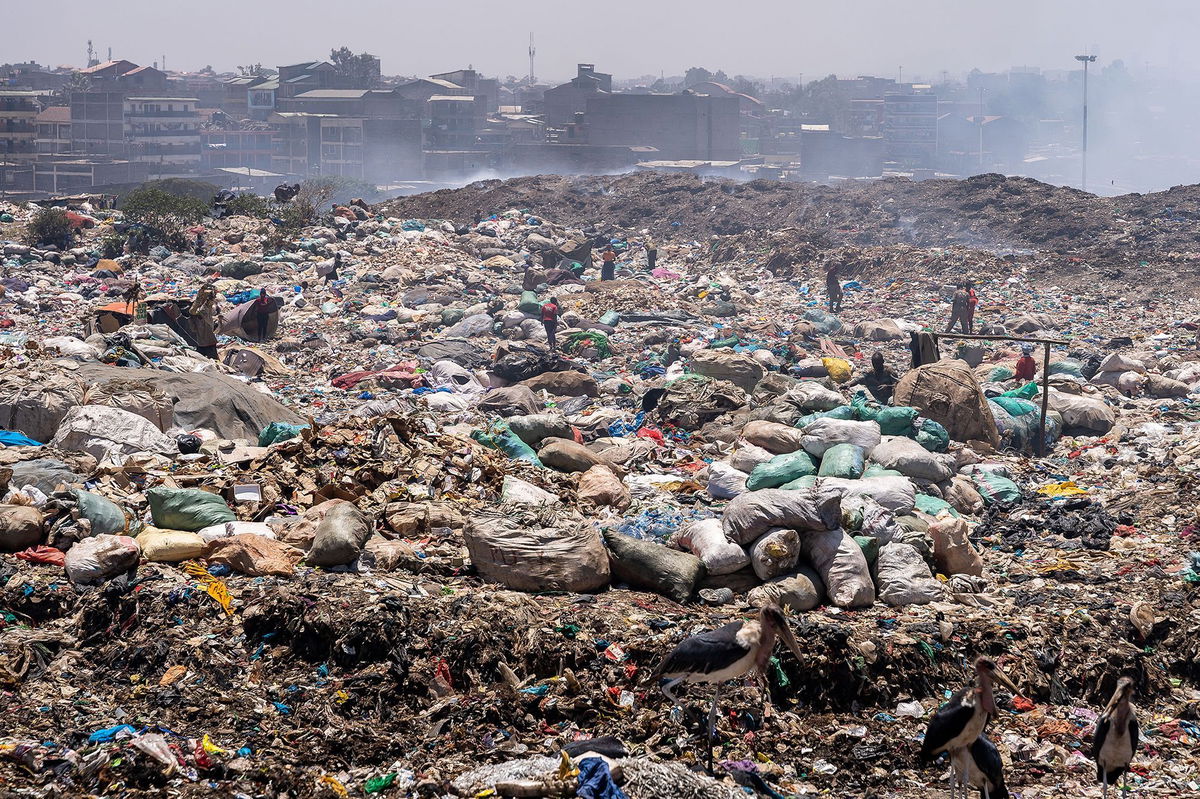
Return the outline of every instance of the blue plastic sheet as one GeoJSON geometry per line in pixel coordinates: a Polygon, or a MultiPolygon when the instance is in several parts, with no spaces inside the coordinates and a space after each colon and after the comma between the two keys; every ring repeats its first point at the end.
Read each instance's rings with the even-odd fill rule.
{"type": "Polygon", "coordinates": [[[43,443],[32,439],[19,432],[7,430],[0,430],[0,445],[9,446],[43,446],[43,443]]]}
{"type": "Polygon", "coordinates": [[[578,763],[579,772],[576,796],[582,799],[628,799],[626,795],[614,782],[608,765],[601,757],[587,757],[578,763]]]}

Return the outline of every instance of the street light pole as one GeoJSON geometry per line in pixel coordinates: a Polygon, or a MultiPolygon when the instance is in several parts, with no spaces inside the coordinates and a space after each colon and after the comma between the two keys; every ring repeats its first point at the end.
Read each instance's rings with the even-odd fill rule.
{"type": "Polygon", "coordinates": [[[980,86],[979,91],[979,144],[978,146],[979,166],[982,171],[984,161],[984,103],[984,88],[980,86]]]}
{"type": "Polygon", "coordinates": [[[1075,59],[1083,64],[1083,122],[1082,145],[1082,164],[1081,189],[1086,192],[1087,184],[1087,154],[1088,132],[1088,65],[1096,60],[1096,55],[1076,55],[1075,59]]]}

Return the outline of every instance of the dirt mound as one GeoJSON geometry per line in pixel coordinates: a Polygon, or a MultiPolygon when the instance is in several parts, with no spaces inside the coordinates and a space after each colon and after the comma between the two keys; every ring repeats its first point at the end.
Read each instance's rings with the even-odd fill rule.
{"type": "Polygon", "coordinates": [[[517,208],[570,225],[603,229],[607,226],[697,238],[794,228],[806,236],[834,244],[865,246],[906,244],[923,247],[964,246],[995,251],[1027,249],[1108,257],[1128,264],[1194,248],[1193,226],[1200,217],[1200,187],[1187,186],[1147,195],[1102,197],[1021,177],[986,174],[962,180],[913,181],[892,179],[833,187],[807,183],[709,180],[687,175],[638,173],[615,176],[537,176],[478,182],[465,187],[402,198],[387,205],[386,214],[469,222],[477,211],[487,214],[517,208]]]}

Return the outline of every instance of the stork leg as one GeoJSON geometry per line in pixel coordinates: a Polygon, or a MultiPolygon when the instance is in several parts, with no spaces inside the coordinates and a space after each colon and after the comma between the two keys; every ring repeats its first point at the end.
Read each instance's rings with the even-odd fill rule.
{"type": "Polygon", "coordinates": [[[990,799],[990,794],[987,782],[985,782],[983,786],[983,799],[990,799]]]}
{"type": "Polygon", "coordinates": [[[1102,769],[1102,781],[1103,791],[1102,793],[1103,799],[1107,799],[1108,786],[1107,779],[1107,771],[1102,769]]]}
{"type": "Polygon", "coordinates": [[[679,677],[666,682],[661,687],[661,691],[674,705],[678,705],[680,702],[672,690],[683,681],[684,677],[679,677]]]}
{"type": "Polygon", "coordinates": [[[954,799],[956,792],[956,771],[952,755],[951,758],[949,776],[949,784],[950,782],[949,795],[950,799],[954,799]]]}
{"type": "Polygon", "coordinates": [[[720,684],[718,683],[715,690],[713,704],[709,715],[707,740],[708,752],[707,768],[709,773],[713,774],[713,753],[717,714],[720,689],[720,684]]]}

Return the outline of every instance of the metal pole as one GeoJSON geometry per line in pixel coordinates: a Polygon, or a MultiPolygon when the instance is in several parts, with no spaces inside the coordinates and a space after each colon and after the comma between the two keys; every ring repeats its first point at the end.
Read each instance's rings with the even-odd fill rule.
{"type": "Polygon", "coordinates": [[[1044,356],[1041,391],[1042,391],[1039,431],[1039,436],[1037,444],[1037,451],[1040,458],[1045,456],[1048,407],[1049,375],[1048,371],[1050,363],[1050,343],[1045,343],[1044,348],[1044,356]]]}
{"type": "Polygon", "coordinates": [[[1084,68],[1083,93],[1083,123],[1082,146],[1082,166],[1081,187],[1084,192],[1087,188],[1088,112],[1088,62],[1084,61],[1084,68]]]}
{"type": "Polygon", "coordinates": [[[984,100],[983,102],[984,89],[980,86],[979,93],[979,165],[982,170],[984,159],[983,153],[984,149],[984,100]]]}

